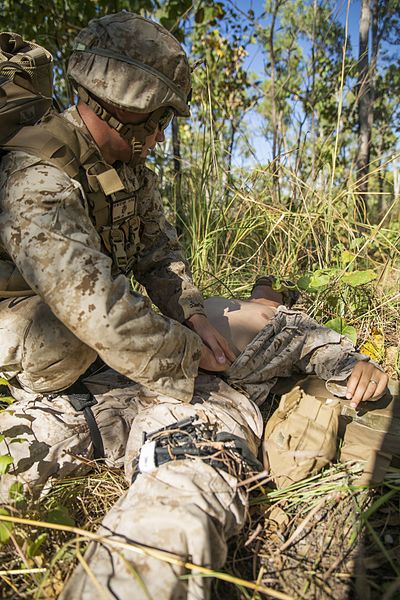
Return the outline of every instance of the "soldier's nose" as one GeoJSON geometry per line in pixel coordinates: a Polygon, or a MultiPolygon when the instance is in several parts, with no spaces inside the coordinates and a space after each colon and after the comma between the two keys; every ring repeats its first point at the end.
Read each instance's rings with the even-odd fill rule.
{"type": "Polygon", "coordinates": [[[159,129],[156,136],[156,141],[159,143],[161,143],[165,141],[165,136],[163,131],[159,129]]]}

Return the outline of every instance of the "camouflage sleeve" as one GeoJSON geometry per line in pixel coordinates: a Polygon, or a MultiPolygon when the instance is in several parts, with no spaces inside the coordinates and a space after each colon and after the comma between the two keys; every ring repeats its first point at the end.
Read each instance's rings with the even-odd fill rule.
{"type": "Polygon", "coordinates": [[[113,279],[111,273],[112,261],[100,250],[100,239],[89,217],[79,184],[55,167],[41,163],[21,153],[11,153],[6,158],[0,181],[0,243],[6,248],[24,278],[32,288],[49,306],[59,320],[81,340],[96,351],[106,363],[117,371],[157,391],[184,401],[191,399],[200,356],[201,342],[197,335],[175,321],[154,313],[148,299],[131,291],[128,279],[121,275],[113,279]]]}
{"type": "Polygon", "coordinates": [[[327,382],[327,387],[337,395],[345,395],[346,382],[356,364],[361,361],[370,362],[380,370],[384,370],[367,355],[357,352],[349,339],[339,333],[319,324],[307,315],[299,312],[296,316],[300,314],[299,321],[304,333],[304,341],[300,357],[295,366],[301,371],[308,374],[314,374],[327,382]],[[339,387],[343,388],[341,393],[339,387]]]}
{"type": "Polygon", "coordinates": [[[151,171],[146,168],[144,174],[145,186],[140,195],[138,209],[142,224],[141,248],[136,265],[133,270],[135,278],[145,287],[151,299],[162,313],[178,321],[182,322],[195,313],[205,314],[202,296],[193,283],[187,262],[184,260],[175,230],[165,217],[161,198],[157,185],[157,176],[151,171]]]}

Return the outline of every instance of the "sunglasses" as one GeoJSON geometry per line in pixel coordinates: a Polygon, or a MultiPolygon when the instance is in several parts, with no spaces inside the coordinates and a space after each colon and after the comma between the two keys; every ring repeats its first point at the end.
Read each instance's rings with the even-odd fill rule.
{"type": "Polygon", "coordinates": [[[172,120],[175,114],[174,110],[171,108],[167,108],[163,114],[160,118],[158,124],[160,131],[163,131],[168,127],[172,120]]]}

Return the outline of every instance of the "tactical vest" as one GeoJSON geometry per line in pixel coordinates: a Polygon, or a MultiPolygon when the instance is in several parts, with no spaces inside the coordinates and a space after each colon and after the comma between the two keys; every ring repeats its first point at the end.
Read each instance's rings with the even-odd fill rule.
{"type": "MultiPolygon", "coordinates": [[[[115,272],[128,273],[135,262],[140,245],[140,218],[137,214],[137,193],[126,189],[116,170],[106,163],[96,147],[82,131],[57,113],[50,113],[37,125],[25,127],[7,142],[6,150],[19,150],[38,157],[53,164],[82,185],[88,205],[90,219],[102,239],[102,250],[112,258],[115,272]]],[[[34,293],[28,290],[12,291],[0,291],[0,298],[28,295],[34,293]]],[[[1,254],[0,258],[7,258],[6,249],[0,250],[1,254]]]]}

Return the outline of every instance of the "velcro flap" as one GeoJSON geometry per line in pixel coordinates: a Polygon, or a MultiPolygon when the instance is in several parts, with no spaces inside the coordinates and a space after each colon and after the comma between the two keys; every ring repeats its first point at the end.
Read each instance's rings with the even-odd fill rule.
{"type": "Polygon", "coordinates": [[[98,182],[105,195],[110,195],[120,191],[124,190],[124,186],[118,174],[115,169],[110,169],[97,175],[96,176],[98,182]]]}
{"type": "Polygon", "coordinates": [[[321,407],[321,403],[313,397],[303,393],[298,409],[298,413],[312,421],[316,420],[321,407]]]}

